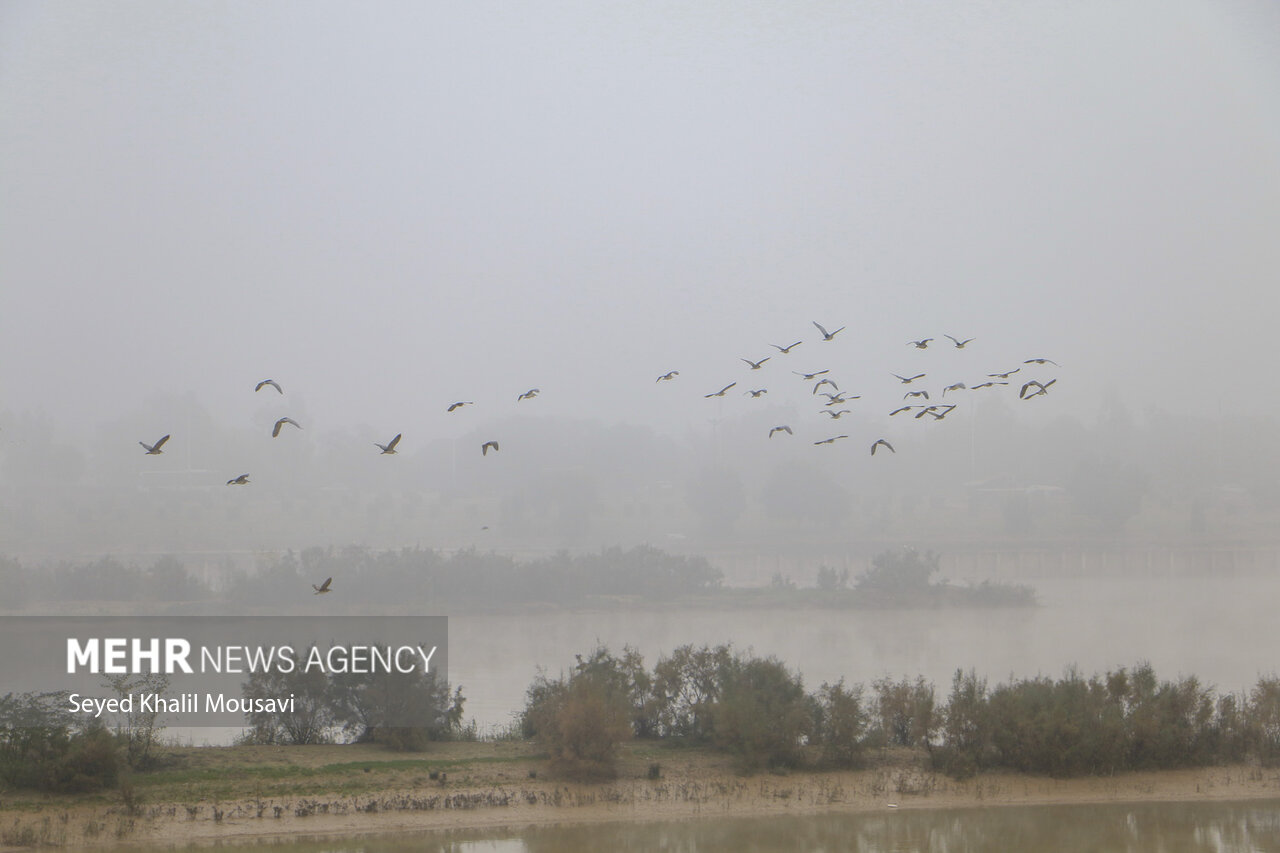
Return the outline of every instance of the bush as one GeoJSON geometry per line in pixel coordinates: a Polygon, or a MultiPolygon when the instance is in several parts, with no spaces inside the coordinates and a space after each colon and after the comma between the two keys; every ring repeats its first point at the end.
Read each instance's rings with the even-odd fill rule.
{"type": "Polygon", "coordinates": [[[935,757],[944,771],[956,778],[967,778],[992,763],[991,725],[988,712],[986,680],[978,678],[972,669],[967,675],[958,669],[953,678],[952,690],[942,719],[943,748],[935,757]]]}
{"type": "Polygon", "coordinates": [[[552,681],[541,675],[529,688],[521,727],[544,744],[550,753],[553,771],[580,781],[607,779],[616,776],[617,746],[631,735],[630,708],[627,692],[612,670],[591,663],[600,663],[600,651],[588,662],[581,661],[569,677],[552,681]]]}
{"type": "Polygon", "coordinates": [[[101,726],[81,731],[73,731],[63,695],[54,693],[15,695],[11,693],[0,698],[0,781],[13,787],[64,793],[91,792],[114,786],[118,779],[119,765],[115,739],[101,726]]]}
{"type": "Polygon", "coordinates": [[[863,740],[869,717],[863,706],[863,691],[861,685],[856,685],[851,689],[846,689],[842,680],[834,685],[823,684],[815,697],[816,703],[814,714],[814,740],[822,749],[821,760],[824,765],[843,768],[858,767],[862,756],[863,740]]]}
{"type": "Polygon", "coordinates": [[[813,728],[812,706],[804,691],[800,676],[792,673],[776,658],[739,657],[734,659],[723,669],[719,700],[712,707],[713,742],[719,747],[735,754],[742,770],[753,771],[763,766],[772,768],[798,765],[801,757],[800,747],[813,728]]]}
{"type": "Polygon", "coordinates": [[[712,708],[719,698],[724,675],[733,661],[729,645],[696,649],[691,644],[674,649],[670,657],[662,658],[655,667],[652,682],[652,693],[656,716],[656,733],[661,737],[679,739],[694,743],[709,743],[712,736],[712,708]]]}
{"type": "Polygon", "coordinates": [[[938,724],[935,710],[934,687],[921,676],[913,683],[904,677],[899,683],[887,678],[883,678],[873,683],[876,699],[876,723],[881,741],[886,744],[905,747],[920,746],[929,747],[938,724]]]}

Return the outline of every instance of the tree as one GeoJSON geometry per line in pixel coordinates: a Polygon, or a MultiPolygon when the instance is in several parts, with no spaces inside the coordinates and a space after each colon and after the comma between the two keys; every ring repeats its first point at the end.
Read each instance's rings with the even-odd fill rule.
{"type": "Polygon", "coordinates": [[[939,556],[932,552],[921,553],[912,548],[904,548],[893,551],[883,552],[873,558],[871,568],[859,576],[855,588],[859,591],[893,597],[916,596],[930,588],[930,577],[939,570],[939,556]]]}
{"type": "Polygon", "coordinates": [[[409,672],[340,673],[330,676],[333,716],[357,742],[377,742],[401,751],[422,750],[429,741],[444,740],[461,727],[464,699],[460,687],[451,694],[449,684],[436,678],[436,672],[409,672]]]}
{"type": "Polygon", "coordinates": [[[616,775],[617,746],[632,735],[631,716],[633,711],[632,690],[634,675],[601,647],[587,660],[578,657],[577,664],[568,677],[551,680],[541,675],[529,686],[521,729],[529,736],[535,737],[547,747],[554,771],[578,780],[607,779],[616,775]]]}
{"type": "Polygon", "coordinates": [[[696,649],[690,644],[675,649],[669,657],[660,658],[654,669],[652,691],[657,710],[657,731],[660,737],[672,737],[696,743],[710,742],[712,734],[712,709],[720,694],[723,675],[733,661],[730,646],[722,645],[714,647],[706,646],[696,649]]]}
{"type": "Polygon", "coordinates": [[[973,670],[966,674],[959,669],[955,672],[951,691],[943,716],[942,728],[944,749],[940,756],[943,769],[955,778],[967,778],[990,764],[992,732],[988,710],[986,680],[978,678],[973,670]]]}
{"type": "MultiPolygon", "coordinates": [[[[135,701],[132,705],[133,709],[126,716],[125,723],[117,728],[117,736],[126,744],[126,761],[132,769],[146,769],[152,761],[151,751],[157,740],[157,727],[160,711],[152,709],[153,705],[135,701]]],[[[162,696],[167,692],[170,682],[168,674],[152,672],[136,676],[128,674],[106,675],[103,685],[110,689],[121,699],[136,694],[154,694],[162,696]]]]}
{"type": "Polygon", "coordinates": [[[824,683],[815,696],[814,729],[814,740],[822,749],[822,762],[830,766],[848,768],[857,766],[861,759],[864,734],[870,718],[863,705],[863,692],[861,684],[848,689],[842,680],[833,685],[824,683]]]}
{"type": "Polygon", "coordinates": [[[897,683],[886,677],[873,683],[876,699],[876,722],[884,742],[891,745],[906,747],[919,746],[929,747],[937,726],[934,704],[934,688],[921,675],[914,683],[905,678],[897,683]]]}
{"type": "Polygon", "coordinates": [[[720,697],[712,707],[713,741],[717,747],[735,753],[742,769],[750,771],[763,767],[793,766],[799,763],[801,742],[813,731],[813,713],[799,675],[791,673],[782,662],[774,658],[737,657],[721,671],[720,697]]]}
{"type": "Polygon", "coordinates": [[[278,668],[269,668],[252,673],[248,681],[242,684],[243,697],[251,702],[293,696],[292,711],[252,711],[246,714],[253,729],[252,740],[258,743],[279,743],[300,745],[329,742],[329,730],[335,723],[328,675],[319,669],[304,672],[304,667],[298,666],[291,672],[283,672],[278,668]]]}

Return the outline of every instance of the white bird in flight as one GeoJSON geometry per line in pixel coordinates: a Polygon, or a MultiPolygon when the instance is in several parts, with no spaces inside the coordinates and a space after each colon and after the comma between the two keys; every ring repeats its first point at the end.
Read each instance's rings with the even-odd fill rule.
{"type": "Polygon", "coordinates": [[[289,424],[301,429],[300,424],[291,418],[286,417],[280,419],[275,422],[272,433],[272,437],[278,437],[284,424],[289,424]]]}
{"type": "Polygon", "coordinates": [[[832,332],[828,332],[823,326],[815,321],[813,321],[813,325],[822,333],[824,342],[833,340],[835,336],[845,329],[846,327],[841,327],[832,332]]]}
{"type": "Polygon", "coordinates": [[[717,392],[704,395],[704,398],[719,397],[723,397],[728,390],[737,385],[734,381],[717,392]]]}
{"type": "Polygon", "coordinates": [[[394,454],[397,452],[395,448],[399,441],[401,440],[402,434],[397,434],[392,440],[385,445],[375,442],[375,445],[381,449],[382,454],[394,454]]]}
{"type": "Polygon", "coordinates": [[[274,379],[265,379],[258,383],[255,388],[255,392],[260,391],[265,386],[271,386],[281,394],[283,393],[281,386],[274,379]]]}
{"type": "Polygon", "coordinates": [[[166,434],[152,445],[147,444],[139,440],[139,444],[144,447],[147,455],[158,455],[162,453],[161,447],[169,440],[170,435],[166,434]]]}

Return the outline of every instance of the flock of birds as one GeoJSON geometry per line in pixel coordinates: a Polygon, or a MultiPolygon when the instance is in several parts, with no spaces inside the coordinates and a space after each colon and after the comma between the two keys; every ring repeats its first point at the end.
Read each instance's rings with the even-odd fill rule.
{"type": "MultiPolygon", "coordinates": [[[[1051,359],[1037,357],[1024,360],[1020,366],[1002,372],[986,374],[982,381],[970,385],[963,381],[954,382],[943,386],[934,398],[927,389],[910,390],[904,394],[903,401],[913,401],[897,407],[888,413],[890,417],[912,412],[915,419],[931,418],[940,422],[958,407],[956,403],[944,403],[947,394],[970,390],[976,390],[1010,385],[1012,377],[1028,365],[1059,366],[1051,359]]],[[[811,394],[827,399],[819,413],[834,421],[853,411],[848,408],[837,408],[863,397],[841,389],[829,368],[810,372],[790,371],[805,383],[814,382],[811,394]]],[[[1037,379],[1029,379],[1021,384],[1018,396],[1023,401],[1047,394],[1057,378],[1042,382],[1037,379]]],[[[819,343],[830,342],[847,327],[842,326],[831,332],[815,320],[813,324],[821,336],[819,343]]],[[[893,453],[898,452],[886,438],[878,437],[869,444],[869,453],[873,457],[880,448],[893,453]]],[[[774,356],[759,359],[739,358],[751,372],[760,371],[774,356]]],[[[891,373],[903,386],[927,378],[926,372],[907,375],[891,373]]],[[[976,339],[944,335],[954,349],[963,350],[976,339]]],[[[927,337],[906,342],[908,347],[925,351],[937,338],[927,337]]],[[[703,396],[708,399],[724,397],[739,384],[735,381],[703,396]]],[[[777,351],[779,357],[787,355],[803,344],[802,340],[787,345],[769,344],[777,351]]],[[[779,434],[795,435],[790,424],[781,424],[771,428],[767,434],[770,439],[779,434]]],[[[848,433],[813,440],[814,446],[829,445],[849,437],[848,433]]],[[[744,389],[743,395],[758,399],[769,393],[766,387],[744,389]]],[[[678,370],[672,370],[658,376],[656,382],[673,382],[680,374],[678,370]]]]}
{"type": "MultiPolygon", "coordinates": [[[[959,381],[943,385],[935,398],[928,389],[918,388],[904,392],[903,402],[911,400],[887,413],[891,418],[909,412],[916,421],[928,417],[935,421],[942,421],[957,408],[958,403],[944,403],[947,394],[991,388],[1019,384],[1011,378],[1030,365],[1059,367],[1056,362],[1047,358],[1028,358],[1012,369],[986,374],[981,381],[971,384],[959,381]]],[[[817,371],[789,371],[805,383],[814,382],[810,395],[826,399],[818,412],[834,421],[853,411],[844,405],[862,399],[862,395],[842,390],[828,367],[817,371]]],[[[1018,398],[1023,401],[1046,395],[1058,379],[1028,379],[1020,383],[1018,398]]],[[[139,441],[146,455],[159,456],[172,435],[166,434],[151,444],[139,441]]],[[[273,423],[271,438],[278,438],[286,425],[302,430],[303,426],[291,417],[281,417],[273,423]]],[[[842,326],[831,331],[814,320],[813,325],[821,335],[819,343],[831,343],[846,327],[842,326]]],[[[873,458],[880,449],[896,454],[896,448],[885,437],[876,437],[868,447],[873,458]]],[[[398,433],[385,444],[373,442],[382,455],[395,455],[403,434],[398,433]]],[[[765,369],[765,365],[776,357],[771,355],[758,359],[740,358],[752,374],[765,369]]],[[[891,373],[904,387],[927,378],[926,372],[907,375],[891,373]]],[[[702,395],[707,399],[722,399],[740,383],[735,380],[715,391],[702,395]]],[[[275,379],[264,379],[255,384],[255,393],[269,387],[284,396],[284,388],[275,379]]],[[[795,432],[790,424],[779,424],[769,429],[767,437],[772,440],[775,435],[793,436],[795,432]]],[[[777,357],[787,356],[806,341],[798,340],[786,345],[769,344],[777,351],[777,357]]],[[[813,446],[831,445],[850,437],[847,433],[814,439],[813,446]]],[[[955,350],[964,350],[976,338],[959,338],[944,334],[955,350]]],[[[498,440],[485,440],[479,447],[483,456],[500,451],[498,440]]],[[[925,351],[936,339],[928,337],[909,341],[906,346],[925,351]]],[[[453,413],[476,404],[469,399],[449,403],[445,412],[453,413]]],[[[241,486],[250,484],[250,473],[244,473],[227,480],[227,486],[241,486]]],[[[744,388],[743,395],[758,399],[768,394],[767,387],[744,388]]],[[[540,388],[531,388],[517,395],[517,403],[534,399],[541,393],[540,388]]],[[[671,370],[658,376],[656,383],[672,382],[680,376],[680,370],[671,370]]],[[[331,577],[319,585],[312,585],[316,595],[331,592],[331,577]]]]}

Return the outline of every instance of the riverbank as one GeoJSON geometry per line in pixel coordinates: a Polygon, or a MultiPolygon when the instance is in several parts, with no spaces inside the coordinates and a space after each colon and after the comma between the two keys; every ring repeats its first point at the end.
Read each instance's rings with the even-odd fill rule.
{"type": "Polygon", "coordinates": [[[406,757],[364,746],[186,748],[167,751],[168,768],[127,779],[118,790],[100,794],[56,797],[14,792],[0,793],[0,851],[35,847],[106,848],[119,844],[221,844],[300,835],[335,835],[613,821],[639,821],[909,809],[1129,802],[1280,799],[1280,770],[1243,765],[1065,779],[992,772],[959,782],[924,768],[917,754],[906,752],[875,754],[866,770],[738,776],[725,756],[694,750],[631,743],[624,752],[617,780],[586,785],[546,777],[544,760],[524,743],[460,743],[436,745],[428,753],[406,757]]]}

